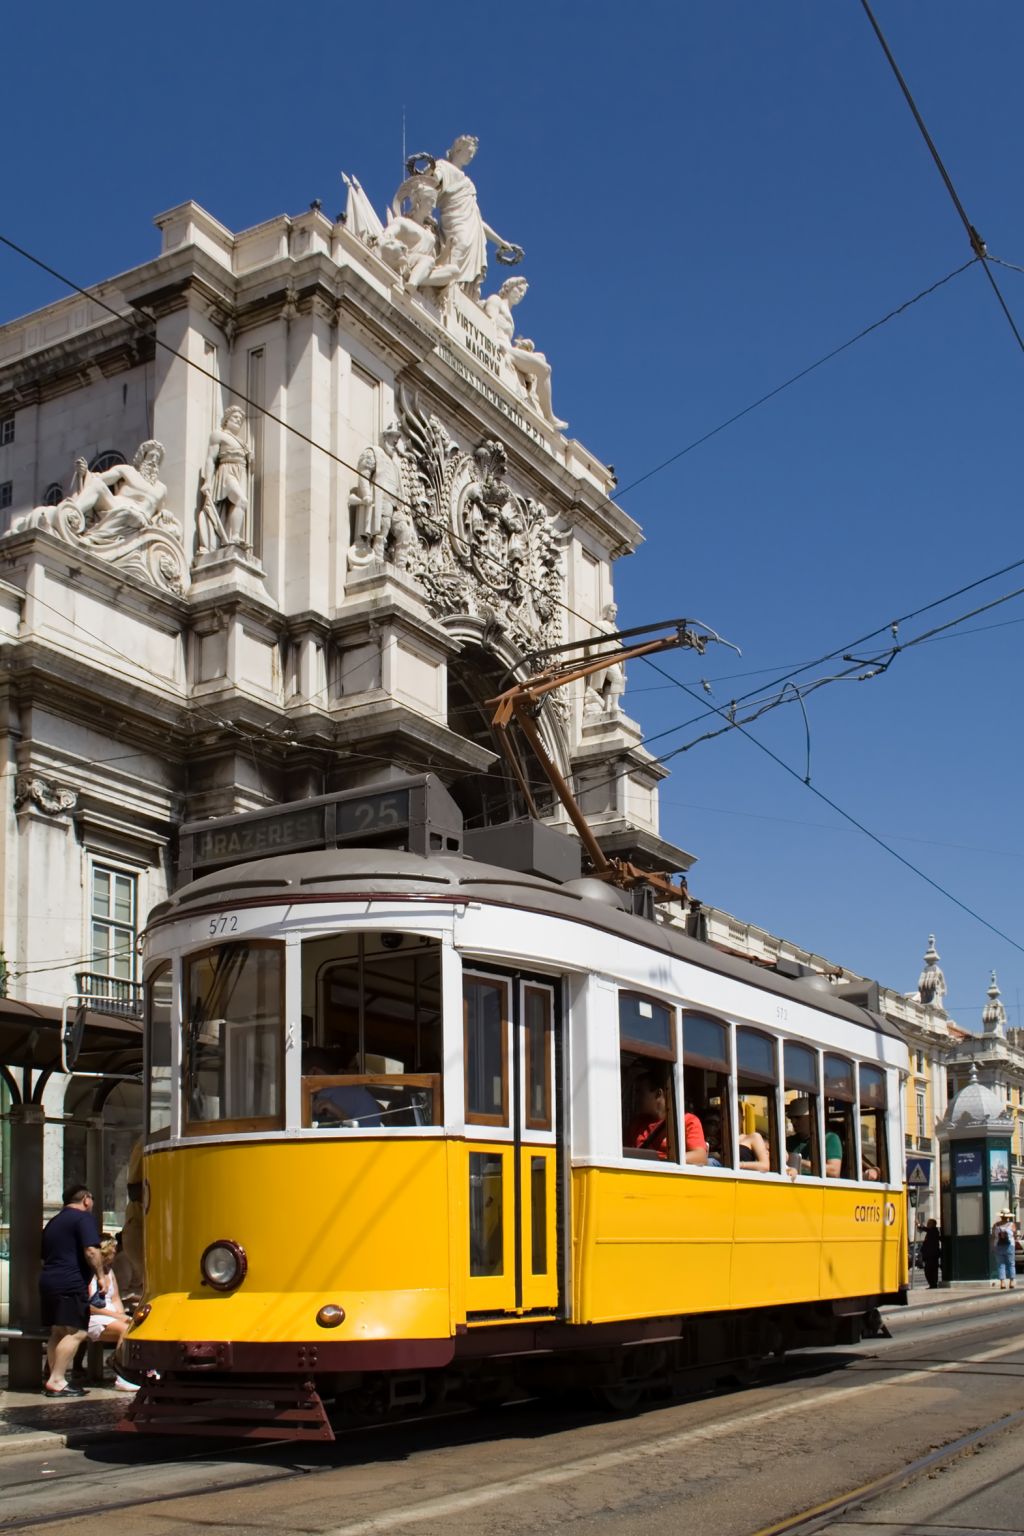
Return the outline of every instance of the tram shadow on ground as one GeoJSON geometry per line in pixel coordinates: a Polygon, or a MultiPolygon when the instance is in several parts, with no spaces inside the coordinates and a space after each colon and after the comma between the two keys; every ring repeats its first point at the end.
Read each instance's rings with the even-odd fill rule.
{"type": "Polygon", "coordinates": [[[520,1397],[485,1406],[452,1402],[440,1411],[393,1417],[369,1423],[354,1423],[332,1414],[333,1442],[232,1439],[204,1439],[194,1436],[115,1435],[83,1447],[84,1458],[93,1465],[128,1466],[162,1465],[177,1461],[218,1462],[243,1459],[249,1467],[329,1469],[342,1465],[406,1460],[417,1453],[504,1440],[533,1440],[618,1421],[643,1419],[672,1408],[760,1393],[792,1382],[829,1376],[855,1365],[871,1365],[874,1357],[862,1351],[821,1349],[764,1362],[758,1369],[736,1371],[682,1390],[672,1390],[665,1384],[652,1384],[636,1403],[617,1408],[598,1402],[592,1393],[578,1390],[541,1397],[520,1397]]]}

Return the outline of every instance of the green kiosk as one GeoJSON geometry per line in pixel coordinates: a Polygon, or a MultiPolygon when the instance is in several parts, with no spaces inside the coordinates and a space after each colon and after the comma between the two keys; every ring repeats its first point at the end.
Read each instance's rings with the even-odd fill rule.
{"type": "Polygon", "coordinates": [[[957,1095],[936,1127],[940,1148],[942,1250],[943,1283],[984,1281],[996,1276],[992,1229],[1004,1208],[1014,1208],[1011,1180],[1011,1141],[1014,1122],[999,1094],[978,1080],[976,1067],[972,1064],[970,1081],[957,1095]]]}

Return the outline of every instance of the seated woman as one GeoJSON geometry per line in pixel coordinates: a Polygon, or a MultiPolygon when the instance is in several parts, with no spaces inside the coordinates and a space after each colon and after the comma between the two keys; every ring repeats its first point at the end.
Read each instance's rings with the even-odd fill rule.
{"type": "MultiPolygon", "coordinates": [[[[123,1304],[113,1266],[117,1251],[116,1240],[108,1237],[101,1243],[100,1248],[104,1270],[103,1291],[101,1295],[95,1275],[89,1285],[89,1308],[88,1339],[89,1343],[113,1344],[117,1346],[114,1358],[117,1363],[121,1343],[131,1323],[123,1304]]],[[[118,1374],[115,1378],[115,1390],[132,1392],[138,1389],[118,1374]]]]}
{"type": "MultiPolygon", "coordinates": [[[[645,1071],[636,1078],[633,1085],[635,1112],[625,1129],[623,1138],[624,1150],[642,1149],[655,1152],[658,1158],[667,1160],[669,1155],[669,1139],[667,1122],[668,1092],[665,1081],[655,1071],[645,1071]]],[[[701,1123],[695,1115],[687,1112],[684,1116],[684,1161],[689,1164],[704,1165],[708,1160],[708,1149],[701,1123]]]]}
{"type": "MultiPolygon", "coordinates": [[[[752,1132],[740,1132],[738,1139],[740,1166],[750,1171],[772,1171],[769,1147],[763,1136],[756,1130],[752,1132]]],[[[713,1110],[705,1115],[705,1124],[707,1132],[712,1165],[727,1166],[729,1161],[722,1150],[722,1119],[720,1110],[713,1110]]]]}

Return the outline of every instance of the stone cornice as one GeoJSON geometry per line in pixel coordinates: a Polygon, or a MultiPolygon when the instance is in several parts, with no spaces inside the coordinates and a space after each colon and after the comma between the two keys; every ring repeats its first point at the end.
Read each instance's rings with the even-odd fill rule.
{"type": "Polygon", "coordinates": [[[32,602],[29,578],[32,566],[37,563],[66,580],[75,582],[122,614],[134,612],[170,633],[177,633],[183,627],[189,607],[187,598],[147,582],[130,572],[114,566],[82,545],[73,546],[46,529],[29,529],[0,537],[0,564],[10,574],[23,574],[25,583],[13,583],[24,590],[26,605],[32,602]]]}
{"type": "Polygon", "coordinates": [[[135,269],[121,280],[121,287],[126,299],[139,311],[159,318],[201,301],[230,309],[233,305],[237,283],[233,275],[199,247],[190,246],[177,249],[135,269]]]}
{"type": "Polygon", "coordinates": [[[239,617],[261,627],[267,632],[277,638],[287,633],[291,621],[274,605],[243,589],[232,591],[219,590],[206,595],[199,589],[193,588],[190,593],[183,622],[184,628],[201,632],[224,627],[232,618],[239,617]]]}
{"type": "Polygon", "coordinates": [[[114,317],[71,338],[63,339],[0,367],[0,414],[73,392],[94,382],[94,369],[105,379],[149,361],[154,353],[154,342],[133,315],[114,317]]]}

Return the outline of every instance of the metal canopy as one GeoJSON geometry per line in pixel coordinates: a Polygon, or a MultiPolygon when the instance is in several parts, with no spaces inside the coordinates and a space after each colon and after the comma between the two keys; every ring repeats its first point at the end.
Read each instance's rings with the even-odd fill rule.
{"type": "MultiPolygon", "coordinates": [[[[61,1009],[4,998],[0,1000],[0,1067],[18,1067],[50,1072],[61,1071],[61,1044],[62,1016],[61,1009]]],[[[141,1020],[108,1016],[89,1009],[85,1014],[82,1044],[74,1068],[78,1073],[141,1074],[143,1032],[141,1020]]]]}

